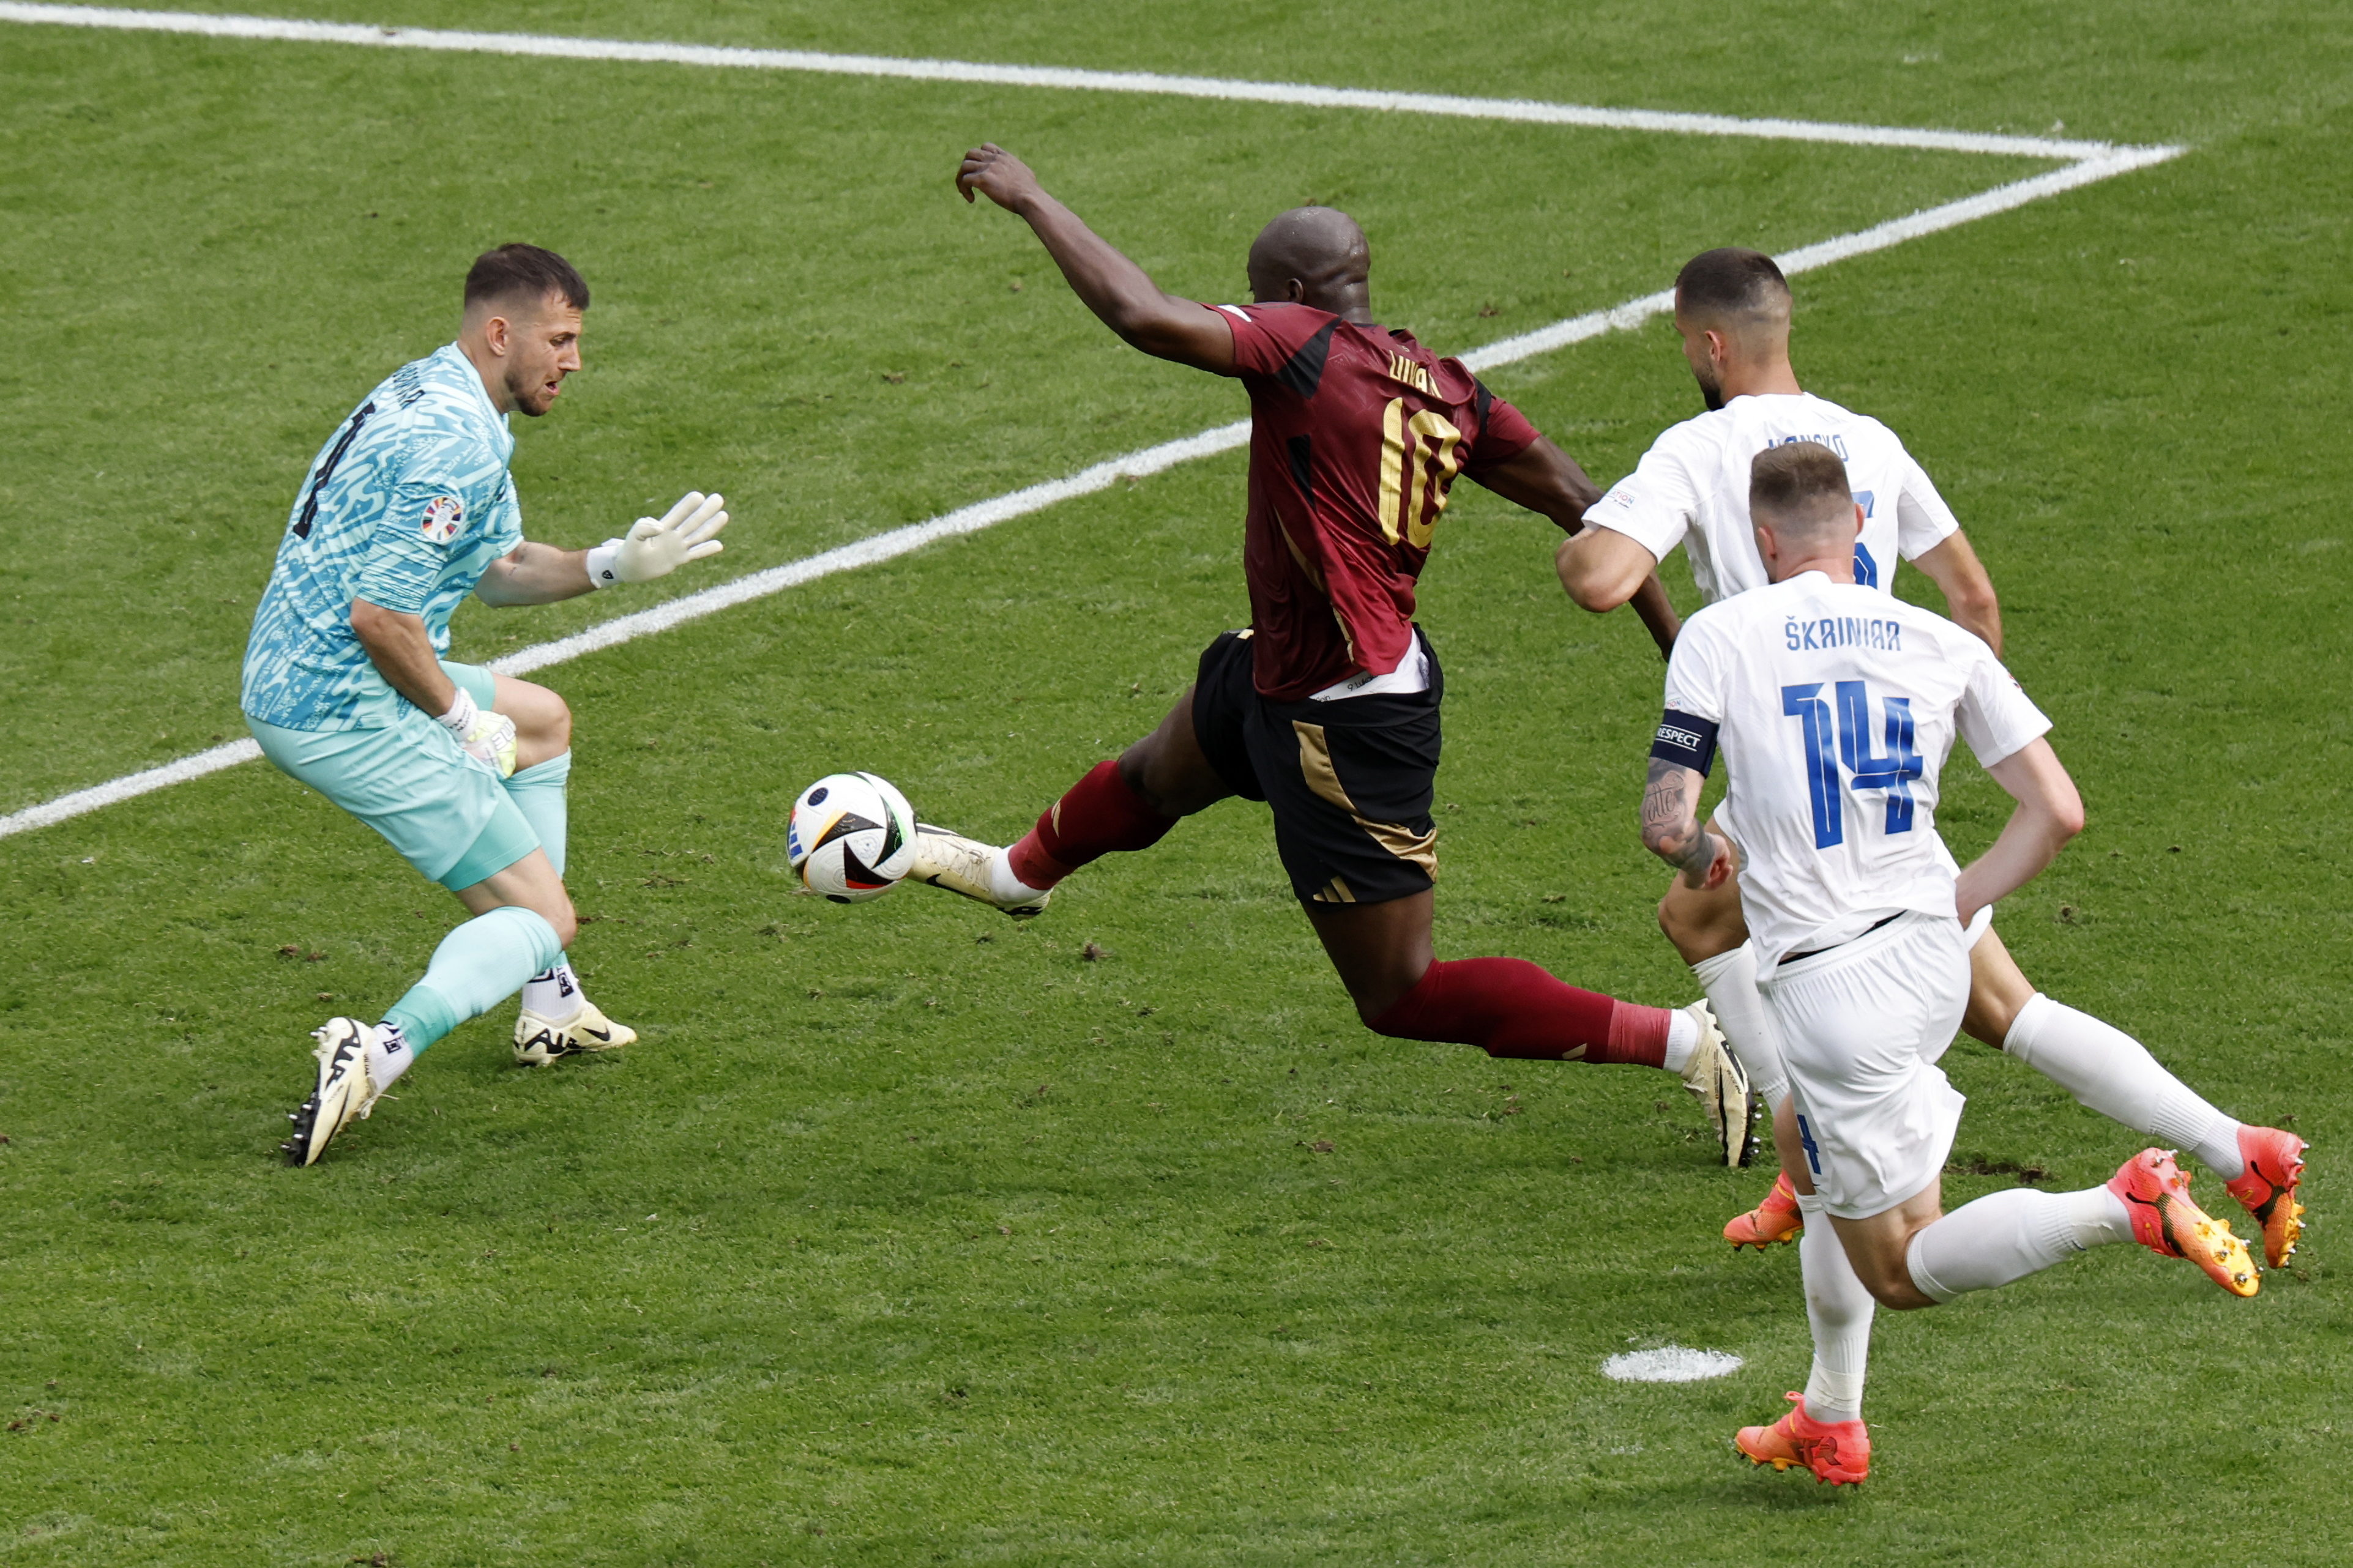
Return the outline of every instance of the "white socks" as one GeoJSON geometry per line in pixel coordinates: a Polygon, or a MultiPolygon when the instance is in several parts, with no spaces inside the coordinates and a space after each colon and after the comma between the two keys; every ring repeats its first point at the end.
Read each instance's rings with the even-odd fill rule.
{"type": "Polygon", "coordinates": [[[1662,1062],[1663,1069],[1681,1074],[1687,1071],[1701,1037],[1699,1023],[1689,1009],[1676,1009],[1670,1013],[1668,1034],[1662,1062]]]}
{"type": "Polygon", "coordinates": [[[2087,1108],[2194,1155],[2224,1181],[2234,1180],[2244,1172],[2238,1142],[2239,1123],[2220,1112],[2155,1060],[2142,1045],[2107,1024],[2037,993],[2020,1011],[2003,1044],[2005,1052],[2048,1076],[2087,1108]]]}
{"type": "Polygon", "coordinates": [[[365,1066],[368,1078],[375,1089],[381,1092],[406,1072],[415,1060],[415,1053],[408,1048],[403,1032],[397,1025],[381,1022],[371,1030],[365,1048],[365,1066]]]}
{"type": "Polygon", "coordinates": [[[567,959],[560,958],[554,965],[530,977],[522,990],[522,1007],[557,1024],[571,1019],[579,1010],[585,998],[579,980],[567,959]]]}
{"type": "Polygon", "coordinates": [[[1997,1288],[2048,1268],[2092,1247],[2133,1240],[2132,1221],[2123,1201],[2105,1186],[2052,1194],[2023,1188],[1994,1193],[1973,1202],[1915,1233],[1907,1251],[1906,1263],[1913,1283],[1925,1294],[1941,1303],[1969,1291],[1997,1288]]]}
{"type": "MultiPolygon", "coordinates": [[[[1764,1099],[1768,1110],[1776,1110],[1789,1091],[1777,1027],[1757,984],[1757,969],[1753,947],[1744,942],[1739,948],[1691,965],[1730,1047],[1750,1079],[1752,1089],[1764,1099]]],[[[1671,1040],[1669,1065],[1673,1066],[1671,1040]]]]}
{"type": "MultiPolygon", "coordinates": [[[[1921,1229],[1911,1240],[1906,1261],[1914,1285],[1940,1304],[1968,1291],[1995,1288],[2047,1268],[2091,1247],[2132,1240],[2132,1223],[2122,1201],[2104,1186],[2063,1194],[2018,1189],[1989,1194],[1921,1229]]],[[[1815,1355],[1804,1398],[1805,1411],[1816,1421],[1833,1422],[1860,1418],[1874,1301],[1854,1272],[1819,1194],[1798,1194],[1805,1226],[1798,1243],[1815,1355]]]]}
{"type": "Polygon", "coordinates": [[[1029,888],[1016,877],[1010,866],[1008,854],[1001,847],[989,859],[989,881],[992,896],[1002,904],[1016,904],[1034,901],[1043,898],[1049,890],[1029,888]]]}
{"type": "Polygon", "coordinates": [[[1805,1391],[1804,1408],[1816,1421],[1835,1422],[1860,1418],[1874,1301],[1854,1272],[1818,1194],[1799,1194],[1797,1200],[1807,1223],[1798,1246],[1814,1347],[1812,1368],[1805,1391]]]}

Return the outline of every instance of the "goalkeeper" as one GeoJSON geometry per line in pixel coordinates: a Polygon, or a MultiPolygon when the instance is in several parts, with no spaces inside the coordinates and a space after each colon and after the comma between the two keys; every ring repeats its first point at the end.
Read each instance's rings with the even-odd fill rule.
{"type": "Polygon", "coordinates": [[[588,288],[565,258],[533,246],[506,245],[480,256],[468,274],[459,341],[396,371],[340,426],[306,473],[255,620],[244,666],[241,706],[261,751],[280,769],[377,830],[420,874],[448,888],[472,916],[440,942],[424,976],[375,1024],[336,1016],[315,1032],[316,1082],[282,1148],[290,1164],[308,1165],[437,1039],[522,990],[513,1048],[524,1064],[625,1045],[636,1037],[587,1002],[564,952],[577,929],[564,881],[571,713],[548,689],[447,660],[448,616],[469,592],[492,606],[554,603],[619,583],[648,581],[722,550],[723,499],[690,492],[662,520],[640,519],[626,537],[581,552],[525,542],[508,463],[513,446],[508,415],[544,416],[575,370],[588,288]]]}

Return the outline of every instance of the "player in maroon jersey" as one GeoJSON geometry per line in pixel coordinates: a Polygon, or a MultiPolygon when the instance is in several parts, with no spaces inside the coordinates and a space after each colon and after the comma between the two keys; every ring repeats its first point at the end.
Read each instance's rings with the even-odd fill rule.
{"type": "MultiPolygon", "coordinates": [[[[1394,1037],[1474,1044],[1499,1057],[1639,1064],[1677,1071],[1700,1099],[1731,1163],[1746,1163],[1750,1127],[1747,1083],[1703,1003],[1671,1012],[1577,989],[1518,958],[1435,961],[1431,935],[1436,828],[1429,811],[1440,753],[1442,675],[1428,639],[1413,623],[1417,578],[1458,473],[1575,532],[1599,491],[1577,465],[1455,360],[1436,358],[1406,331],[1376,325],[1368,302],[1368,244],[1355,222],[1332,208],[1301,207],[1275,217],[1250,247],[1251,304],[1208,306],[1170,295],[1043,190],[1022,162],[991,143],[965,154],[956,183],[968,202],[982,195],[1029,222],[1080,298],[1123,340],[1145,353],[1244,382],[1253,418],[1244,559],[1253,624],[1219,637],[1202,655],[1196,682],[1153,733],[1087,773],[1007,850],[925,827],[919,833],[916,877],[1025,916],[1038,912],[1056,883],[1105,853],[1149,847],[1182,818],[1235,794],[1271,805],[1279,853],[1297,896],[1367,1027],[1394,1037]]],[[[1672,641],[1675,619],[1654,576],[1636,602],[1662,648],[1672,641]]]]}

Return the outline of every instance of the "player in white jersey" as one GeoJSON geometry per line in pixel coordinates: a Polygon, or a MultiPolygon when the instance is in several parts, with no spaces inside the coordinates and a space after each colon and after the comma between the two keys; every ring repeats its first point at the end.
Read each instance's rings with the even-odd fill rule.
{"type": "Polygon", "coordinates": [[[1983,640],[1944,618],[1855,583],[1853,544],[1868,523],[1837,453],[1819,443],[1772,446],[1754,457],[1749,511],[1769,584],[1705,606],[1684,626],[1672,656],[1642,810],[1643,841],[1693,884],[1738,888],[1788,1075],[1800,1202],[1831,1223],[1807,1226],[1799,1251],[1816,1353],[1808,1387],[1779,1422],[1744,1429],[1735,1441],[1755,1463],[1802,1467],[1834,1485],[1864,1479],[1871,1445],[1860,1408],[1873,1303],[1915,1310],[2013,1281],[2094,1246],[2131,1241],[2195,1263],[2234,1295],[2256,1294],[2256,1265],[2226,1224],[2200,1212],[2171,1152],[2144,1149],[2104,1185],[2065,1194],[2012,1188],[1942,1215],[1939,1182],[1964,1101],[1936,1065],[1958,1027],[1970,991],[1968,921],[2041,872],[2084,825],[2078,793],[2043,735],[2050,726],[1983,640]],[[1936,832],[1940,773],[1958,737],[2018,805],[1987,853],[1959,870],[1936,832]],[[1707,772],[1720,746],[1730,775],[1715,831],[1696,816],[1707,772]]]}
{"type": "MultiPolygon", "coordinates": [[[[1791,442],[1816,441],[1839,456],[1862,521],[1850,564],[1857,585],[1890,595],[1899,559],[1911,561],[1940,588],[1954,620],[2000,655],[2000,605],[1983,567],[1930,479],[1885,425],[1802,391],[1788,360],[1789,289],[1773,260],[1757,252],[1727,247],[1694,257],[1677,278],[1675,324],[1709,411],[1662,434],[1643,459],[1585,514],[1588,527],[1562,544],[1557,561],[1564,585],[1580,606],[1599,613],[1623,603],[1679,542],[1711,604],[1760,587],[1767,579],[1748,516],[1749,462],[1760,450],[1791,442]]],[[[2283,1264],[2297,1243],[2302,1143],[2287,1131],[2242,1125],[2197,1095],[2122,1031],[2037,993],[1991,930],[1989,903],[1970,926],[1971,988],[1962,1026],[1969,1035],[2044,1072],[2086,1106],[2142,1132],[2187,1148],[2232,1183],[2230,1192],[2263,1226],[2268,1262],[2283,1264]]],[[[1751,947],[1736,880],[1705,891],[1676,879],[1660,904],[1661,925],[1693,970],[1758,1093],[1772,1107],[1785,1168],[1766,1202],[1725,1227],[1735,1247],[1794,1239],[1804,1223],[1787,1169],[1793,1132],[1780,1108],[1787,1092],[1768,1016],[1756,986],[1760,950],[1751,947]]]]}

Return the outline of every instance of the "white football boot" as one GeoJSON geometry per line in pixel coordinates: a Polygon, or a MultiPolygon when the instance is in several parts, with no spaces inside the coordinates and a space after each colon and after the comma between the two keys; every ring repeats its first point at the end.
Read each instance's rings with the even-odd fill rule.
{"type": "Polygon", "coordinates": [[[514,1028],[513,1049],[517,1066],[544,1067],[565,1056],[619,1048],[636,1041],[636,1031],[612,1021],[583,995],[576,1012],[562,1021],[551,1019],[524,1007],[521,1011],[514,1028]]]}
{"type": "Polygon", "coordinates": [[[381,1092],[372,1082],[367,1069],[367,1047],[376,1027],[349,1017],[335,1017],[314,1032],[317,1079],[311,1095],[290,1116],[293,1135],[280,1147],[289,1164],[304,1167],[315,1163],[332,1139],[352,1121],[367,1118],[381,1092]]]}
{"type": "Polygon", "coordinates": [[[934,825],[916,824],[915,858],[907,879],[941,888],[998,909],[1018,921],[1032,919],[1043,911],[1052,893],[1025,890],[1010,902],[999,897],[994,874],[1006,849],[967,838],[934,825]]]}
{"type": "Polygon", "coordinates": [[[1755,1152],[1754,1120],[1757,1104],[1744,1069],[1730,1049],[1707,1004],[1703,999],[1681,1010],[1697,1023],[1701,1037],[1683,1074],[1684,1084],[1699,1101],[1722,1150],[1724,1163],[1728,1167],[1747,1166],[1755,1152]]]}

